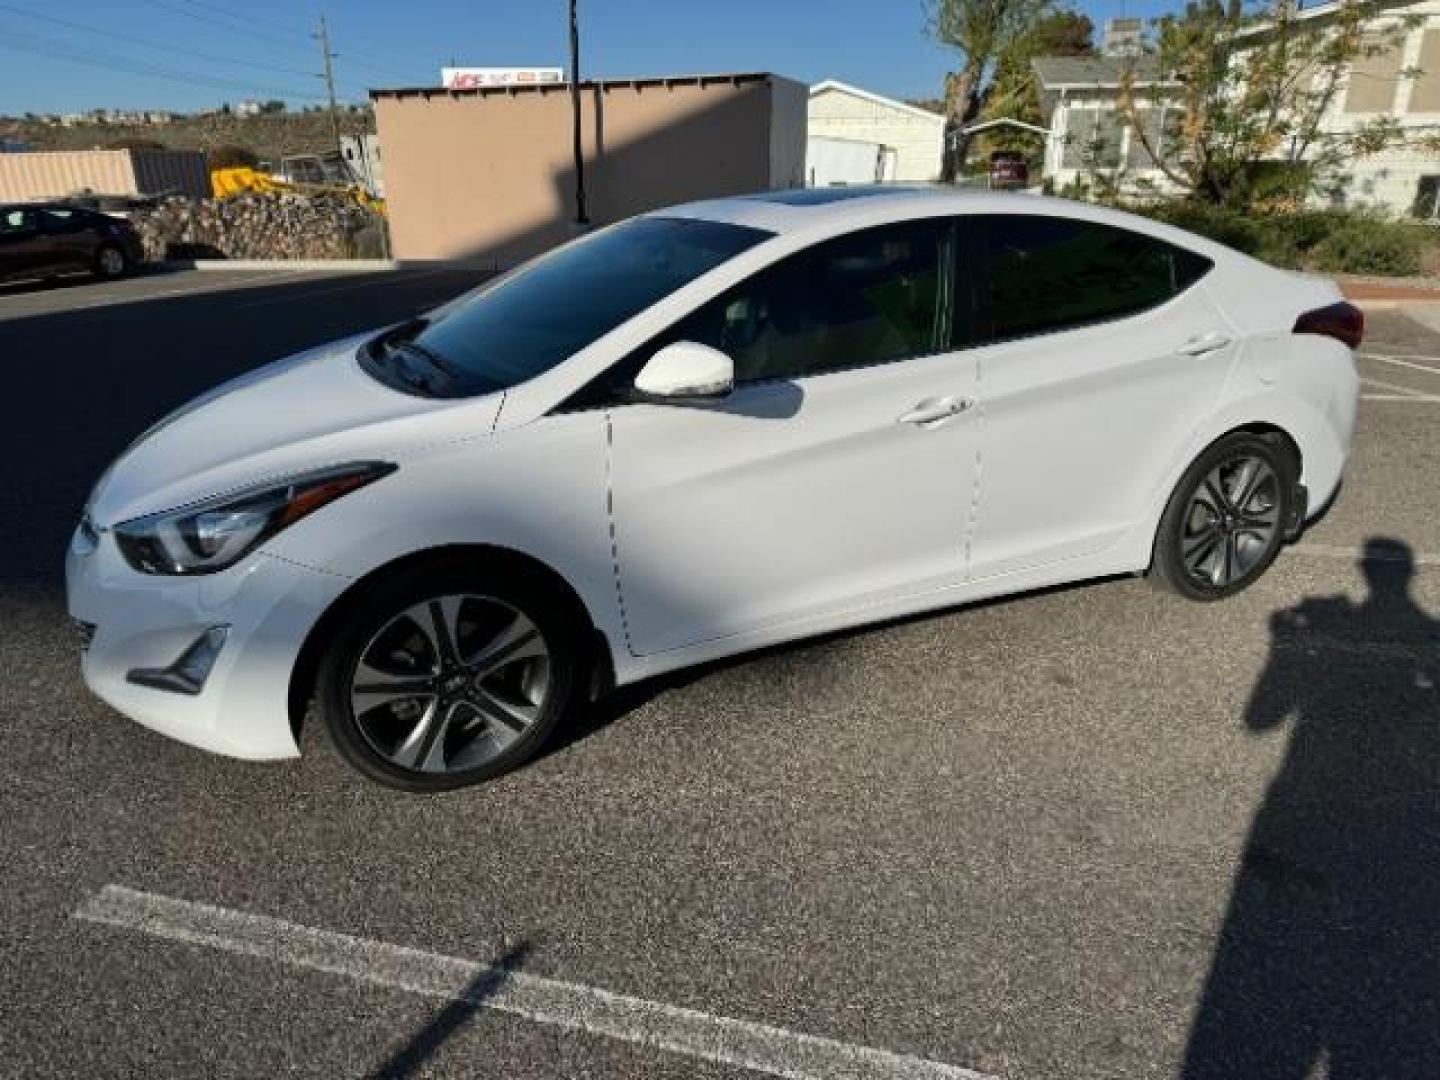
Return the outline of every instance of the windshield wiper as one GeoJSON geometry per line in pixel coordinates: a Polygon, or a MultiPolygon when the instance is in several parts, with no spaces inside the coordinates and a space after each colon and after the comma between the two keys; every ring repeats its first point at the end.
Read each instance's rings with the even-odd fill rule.
{"type": "Polygon", "coordinates": [[[394,342],[390,347],[391,351],[402,352],[419,357],[425,361],[431,366],[452,380],[460,376],[460,371],[456,366],[433,350],[413,340],[402,339],[394,342]]]}

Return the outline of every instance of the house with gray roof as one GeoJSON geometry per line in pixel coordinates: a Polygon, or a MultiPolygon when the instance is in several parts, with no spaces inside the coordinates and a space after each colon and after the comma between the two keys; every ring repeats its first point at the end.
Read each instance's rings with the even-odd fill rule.
{"type": "Polygon", "coordinates": [[[1179,116],[1174,108],[1147,99],[1147,91],[1159,84],[1160,74],[1154,56],[1040,57],[1031,62],[1040,92],[1042,110],[1049,128],[1044,157],[1043,175],[1059,191],[1094,173],[1123,174],[1125,189],[1137,193],[1172,193],[1174,187],[1121,116],[1117,105],[1123,78],[1131,70],[1138,115],[1152,146],[1164,156],[1166,139],[1173,143],[1179,116]]]}
{"type": "MultiPolygon", "coordinates": [[[[1383,5],[1362,30],[1376,47],[1353,62],[1322,120],[1322,130],[1338,134],[1377,119],[1392,119],[1404,133],[1404,144],[1353,161],[1347,170],[1348,181],[1333,199],[1340,204],[1379,205],[1395,213],[1440,219],[1440,155],[1425,144],[1440,139],[1440,0],[1401,0],[1383,5]],[[1388,31],[1402,26],[1397,42],[1388,31]]],[[[1165,77],[1151,55],[1134,56],[1044,57],[1032,61],[1048,129],[1043,174],[1057,192],[1088,174],[1103,173],[1118,178],[1121,192],[1133,195],[1173,193],[1176,189],[1122,119],[1117,107],[1123,74],[1133,65],[1136,106],[1148,140],[1163,155],[1178,151],[1176,134],[1184,118],[1175,107],[1157,102],[1152,92],[1165,77]]],[[[1326,25],[1341,7],[1337,0],[1304,7],[1296,17],[1326,25]]],[[[1245,33],[1264,34],[1264,23],[1245,33]]]]}

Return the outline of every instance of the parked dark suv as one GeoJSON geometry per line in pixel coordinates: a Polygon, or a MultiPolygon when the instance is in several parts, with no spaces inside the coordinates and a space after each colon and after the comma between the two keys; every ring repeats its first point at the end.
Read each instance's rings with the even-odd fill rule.
{"type": "Polygon", "coordinates": [[[101,278],[119,278],[143,260],[143,247],[138,233],[128,221],[86,209],[60,204],[0,205],[0,281],[29,278],[44,278],[72,272],[90,272],[101,278]]]}

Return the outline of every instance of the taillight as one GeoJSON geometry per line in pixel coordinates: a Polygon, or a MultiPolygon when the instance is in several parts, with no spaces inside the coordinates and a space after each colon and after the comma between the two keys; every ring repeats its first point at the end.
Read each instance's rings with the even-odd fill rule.
{"type": "Polygon", "coordinates": [[[1292,332],[1325,335],[1340,341],[1352,350],[1360,345],[1364,334],[1364,314],[1358,307],[1343,301],[1303,313],[1296,321],[1292,332]]]}

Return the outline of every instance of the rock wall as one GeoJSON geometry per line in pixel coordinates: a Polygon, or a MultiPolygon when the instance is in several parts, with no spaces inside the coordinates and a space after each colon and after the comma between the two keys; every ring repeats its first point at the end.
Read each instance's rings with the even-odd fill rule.
{"type": "Polygon", "coordinates": [[[152,208],[133,210],[130,215],[144,242],[147,259],[208,258],[253,259],[335,259],[382,256],[381,232],[386,226],[383,218],[342,197],[252,193],[221,199],[166,198],[152,208]]]}

